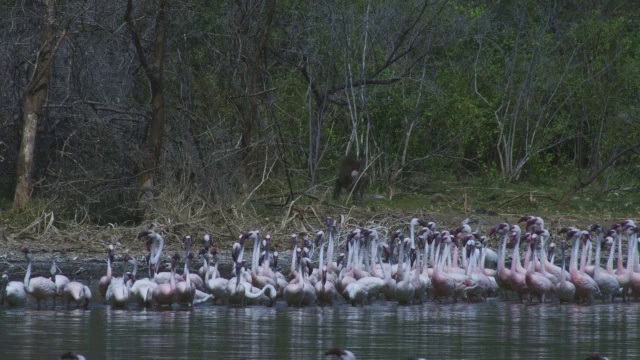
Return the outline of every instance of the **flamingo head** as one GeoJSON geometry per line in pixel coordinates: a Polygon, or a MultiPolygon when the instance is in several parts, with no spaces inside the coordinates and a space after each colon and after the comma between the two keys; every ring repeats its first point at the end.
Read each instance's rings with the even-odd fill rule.
{"type": "Polygon", "coordinates": [[[210,234],[204,234],[203,239],[203,246],[206,250],[207,249],[211,246],[211,238],[210,234]]]}
{"type": "Polygon", "coordinates": [[[591,234],[587,231],[583,231],[581,235],[582,240],[585,245],[589,242],[590,242],[591,238],[591,234]]]}
{"type": "Polygon", "coordinates": [[[587,227],[587,230],[591,232],[602,233],[602,226],[599,224],[595,223],[590,225],[587,227]]]}
{"type": "Polygon", "coordinates": [[[151,236],[154,232],[155,231],[150,230],[146,230],[141,232],[137,235],[137,238],[147,237],[151,236]]]}
{"type": "Polygon", "coordinates": [[[27,247],[23,247],[21,250],[22,253],[26,255],[26,254],[30,253],[30,251],[27,247]]]}
{"type": "Polygon", "coordinates": [[[316,234],[315,242],[315,246],[317,247],[321,244],[324,237],[324,232],[322,231],[318,231],[316,234]]]}
{"type": "Polygon", "coordinates": [[[297,234],[291,234],[290,239],[290,243],[293,248],[295,248],[297,245],[298,241],[297,234]]]}
{"type": "Polygon", "coordinates": [[[171,270],[174,270],[177,266],[179,259],[180,261],[180,256],[178,254],[174,254],[174,255],[171,260],[171,270]]]}
{"type": "Polygon", "coordinates": [[[145,242],[147,251],[151,252],[151,248],[153,241],[151,239],[147,239],[146,244],[145,242]]]}

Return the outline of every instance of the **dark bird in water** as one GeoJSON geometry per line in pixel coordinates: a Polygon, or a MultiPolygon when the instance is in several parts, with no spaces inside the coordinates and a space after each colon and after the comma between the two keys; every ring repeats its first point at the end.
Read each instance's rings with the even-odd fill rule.
{"type": "Polygon", "coordinates": [[[356,360],[355,355],[351,351],[340,348],[332,348],[325,352],[325,356],[331,355],[335,355],[337,357],[342,360],[356,360]]]}
{"type": "Polygon", "coordinates": [[[589,355],[584,359],[587,360],[609,360],[609,358],[602,355],[598,353],[593,353],[589,355]]]}
{"type": "Polygon", "coordinates": [[[86,358],[82,355],[71,352],[68,352],[63,354],[57,359],[62,360],[86,360],[86,358]]]}

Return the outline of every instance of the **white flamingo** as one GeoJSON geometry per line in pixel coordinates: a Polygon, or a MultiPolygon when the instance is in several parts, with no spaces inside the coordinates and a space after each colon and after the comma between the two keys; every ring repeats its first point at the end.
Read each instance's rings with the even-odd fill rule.
{"type": "Polygon", "coordinates": [[[2,290],[0,293],[0,305],[4,305],[6,303],[7,305],[12,307],[19,306],[26,304],[27,298],[26,293],[24,287],[24,283],[19,281],[9,281],[6,271],[2,276],[2,290]]]}
{"type": "Polygon", "coordinates": [[[70,308],[71,301],[75,302],[79,309],[80,308],[87,309],[89,303],[92,297],[89,287],[81,283],[74,281],[70,281],[72,282],[67,283],[62,293],[63,301],[67,301],[67,309],[71,309],[70,308]]]}
{"type": "Polygon", "coordinates": [[[42,277],[36,277],[32,279],[30,278],[32,269],[31,258],[31,252],[26,247],[22,250],[27,261],[27,271],[24,280],[24,288],[25,292],[33,297],[37,301],[38,309],[40,309],[41,301],[46,301],[49,299],[53,299],[57,295],[55,283],[48,278],[42,277]]]}

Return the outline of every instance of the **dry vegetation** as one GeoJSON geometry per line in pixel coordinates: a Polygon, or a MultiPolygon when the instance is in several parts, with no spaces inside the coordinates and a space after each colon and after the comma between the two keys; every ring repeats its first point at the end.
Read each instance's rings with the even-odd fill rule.
{"type": "MultiPolygon", "coordinates": [[[[142,254],[144,250],[143,242],[136,237],[141,230],[152,228],[163,233],[167,242],[168,251],[180,251],[182,238],[186,234],[194,235],[199,239],[205,232],[212,235],[215,246],[224,251],[228,250],[240,233],[257,228],[264,234],[271,234],[275,247],[281,251],[289,249],[288,240],[291,233],[303,234],[320,230],[327,216],[337,219],[344,217],[343,228],[348,229],[358,226],[378,226],[384,230],[406,227],[412,216],[435,221],[443,228],[455,228],[465,217],[472,217],[482,224],[484,230],[500,222],[515,223],[523,215],[532,214],[543,216],[553,234],[566,225],[585,226],[590,223],[599,222],[606,226],[626,218],[637,218],[639,214],[635,201],[627,200],[629,194],[584,192],[573,201],[568,209],[558,210],[554,205],[557,192],[555,188],[540,189],[514,185],[496,187],[442,182],[427,194],[416,192],[396,194],[393,200],[373,199],[372,191],[368,191],[366,202],[348,205],[328,202],[321,195],[327,192],[317,188],[315,194],[299,195],[286,205],[276,207],[258,200],[234,203],[227,206],[213,205],[185,192],[163,191],[155,200],[157,205],[140,224],[120,224],[94,225],[80,210],[74,220],[57,219],[52,203],[35,202],[23,210],[10,210],[0,214],[0,252],[12,260],[21,258],[20,247],[28,246],[43,259],[52,257],[85,259],[102,258],[105,247],[114,243],[119,253],[142,254]]],[[[273,203],[279,199],[268,197],[273,203]]]]}

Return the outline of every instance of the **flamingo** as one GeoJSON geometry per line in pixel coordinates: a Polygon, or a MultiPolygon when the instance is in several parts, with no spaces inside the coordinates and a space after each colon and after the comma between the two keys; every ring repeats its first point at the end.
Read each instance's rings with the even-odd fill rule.
{"type": "Polygon", "coordinates": [[[141,232],[138,236],[138,238],[146,237],[152,241],[150,256],[150,260],[149,261],[150,265],[154,265],[155,271],[159,270],[159,263],[164,246],[164,238],[159,234],[151,230],[141,232]]]}
{"type": "Polygon", "coordinates": [[[183,276],[185,280],[177,283],[176,288],[175,295],[177,303],[186,303],[192,308],[196,290],[196,286],[192,283],[192,279],[190,275],[189,268],[189,263],[193,256],[190,251],[191,243],[191,237],[187,235],[184,239],[185,247],[186,250],[185,261],[183,276]]]}
{"type": "MultiPolygon", "coordinates": [[[[153,282],[153,278],[144,278],[136,280],[130,287],[130,295],[137,301],[139,305],[147,307],[152,305],[152,297],[153,289],[159,285],[154,281],[153,282]]],[[[150,265],[150,273],[155,275],[154,265],[150,265]]],[[[135,258],[134,260],[133,260],[135,265],[135,258]]],[[[134,269],[137,267],[134,265],[134,269]]]]}
{"type": "Polygon", "coordinates": [[[501,246],[498,261],[498,271],[496,281],[500,287],[505,291],[505,300],[507,297],[507,292],[512,290],[511,286],[510,277],[510,269],[505,267],[506,248],[507,242],[509,235],[509,224],[503,223],[498,225],[490,231],[490,235],[496,233],[500,236],[501,246]]]}
{"type": "Polygon", "coordinates": [[[67,283],[62,293],[63,301],[67,301],[67,309],[70,309],[71,300],[75,302],[79,308],[87,309],[89,303],[92,297],[89,287],[83,284],[76,281],[72,281],[67,283]]]}
{"type": "Polygon", "coordinates": [[[596,235],[596,253],[595,264],[593,268],[593,278],[597,284],[603,296],[603,302],[610,302],[613,300],[613,296],[619,291],[620,285],[616,277],[600,267],[600,258],[602,235],[603,232],[602,227],[598,224],[592,224],[589,228],[590,231],[594,231],[596,235]]]}
{"type": "Polygon", "coordinates": [[[106,299],[106,293],[109,286],[112,280],[112,264],[114,257],[114,245],[109,245],[108,249],[107,268],[107,272],[106,276],[101,277],[99,281],[98,288],[99,286],[99,291],[103,299],[106,299]]]}
{"type": "Polygon", "coordinates": [[[294,254],[294,261],[297,261],[297,269],[295,273],[296,278],[291,281],[283,290],[283,297],[289,306],[295,305],[298,306],[306,306],[311,305],[312,301],[311,300],[315,301],[315,289],[304,277],[302,270],[302,266],[303,260],[297,250],[294,254]]]}
{"type": "MultiPolygon", "coordinates": [[[[529,290],[527,286],[526,277],[526,272],[522,272],[518,270],[519,265],[521,267],[519,256],[520,236],[520,231],[516,231],[511,233],[511,239],[512,243],[515,243],[512,258],[510,273],[510,282],[512,290],[517,293],[521,303],[523,302],[523,296],[528,294],[529,290]]],[[[511,228],[521,229],[516,224],[511,228]]]]}
{"type": "MultiPolygon", "coordinates": [[[[396,288],[395,289],[395,298],[400,305],[404,305],[411,304],[415,297],[415,288],[411,281],[409,274],[409,269],[405,269],[406,264],[405,263],[405,245],[400,243],[399,248],[399,252],[396,288]]],[[[410,239],[405,239],[405,241],[410,243],[410,239]]]]}
{"type": "Polygon", "coordinates": [[[586,263],[587,244],[590,239],[590,234],[586,231],[576,231],[570,233],[574,241],[573,253],[572,254],[570,270],[572,281],[576,287],[576,295],[588,303],[592,303],[594,296],[600,293],[597,283],[583,271],[586,263]],[[577,267],[577,261],[579,246],[579,242],[582,237],[583,246],[582,253],[580,260],[580,271],[577,267]]]}
{"type": "Polygon", "coordinates": [[[38,308],[40,310],[41,300],[53,299],[57,295],[55,283],[48,278],[42,277],[37,277],[30,279],[32,268],[31,252],[26,247],[21,250],[25,255],[27,262],[27,271],[24,280],[24,288],[25,292],[37,300],[38,308]]]}
{"type": "Polygon", "coordinates": [[[230,288],[229,295],[229,299],[232,304],[244,306],[247,299],[249,301],[262,299],[265,293],[268,291],[271,304],[274,302],[277,293],[275,288],[271,285],[267,285],[257,292],[253,292],[251,284],[243,279],[242,275],[244,264],[242,263],[236,263],[236,276],[235,281],[229,281],[228,288],[230,288]]]}
{"type": "MultiPolygon", "coordinates": [[[[319,237],[320,256],[319,261],[319,265],[321,268],[320,276],[320,280],[315,284],[315,288],[317,296],[318,303],[322,305],[332,305],[337,296],[337,292],[333,280],[328,280],[328,265],[331,261],[327,258],[325,264],[324,249],[324,236],[319,237]]],[[[330,224],[329,226],[329,234],[332,230],[330,224]]]]}
{"type": "MultiPolygon", "coordinates": [[[[529,302],[532,303],[532,296],[536,296],[540,303],[544,303],[545,297],[554,287],[552,282],[542,274],[535,271],[535,265],[537,262],[537,252],[535,248],[538,242],[537,238],[533,237],[530,233],[527,233],[527,237],[531,238],[530,243],[532,258],[529,264],[529,268],[525,276],[526,285],[530,295],[529,302]]],[[[545,270],[543,266],[541,270],[545,270]]]]}
{"type": "MultiPolygon", "coordinates": [[[[124,275],[121,277],[112,278],[112,279],[107,289],[105,298],[108,304],[112,306],[112,307],[125,308],[129,299],[130,293],[130,288],[127,284],[127,280],[124,275]]],[[[129,262],[131,258],[127,254],[124,258],[125,262],[129,262]]]]}
{"type": "Polygon", "coordinates": [[[209,268],[210,266],[211,258],[216,258],[215,263],[213,271],[209,270],[205,273],[205,287],[209,292],[213,294],[216,300],[225,303],[228,301],[229,292],[227,290],[228,280],[223,278],[219,276],[218,267],[218,258],[217,251],[214,247],[210,252],[204,254],[205,267],[209,268]],[[212,274],[216,277],[211,278],[212,274]]]}
{"type": "Polygon", "coordinates": [[[176,287],[175,272],[177,264],[180,258],[178,254],[175,254],[171,260],[171,274],[170,278],[169,283],[160,284],[152,290],[152,298],[154,303],[158,306],[168,305],[171,306],[174,302],[176,287]]]}
{"type": "MultiPolygon", "coordinates": [[[[54,258],[52,265],[50,269],[51,276],[51,280],[55,283],[56,287],[56,292],[57,296],[61,296],[65,287],[70,281],[67,277],[61,274],[61,271],[54,258]]],[[[54,305],[56,300],[54,297],[54,305]]]]}
{"type": "Polygon", "coordinates": [[[2,276],[2,288],[0,294],[0,305],[4,305],[5,303],[9,306],[21,306],[27,303],[27,298],[26,293],[24,287],[24,283],[19,281],[9,281],[6,271],[2,276]]]}
{"type": "Polygon", "coordinates": [[[566,280],[565,270],[566,262],[565,257],[566,241],[563,240],[561,243],[561,258],[562,270],[559,282],[556,288],[556,292],[558,299],[560,303],[571,303],[574,299],[576,288],[574,284],[566,280]]]}

